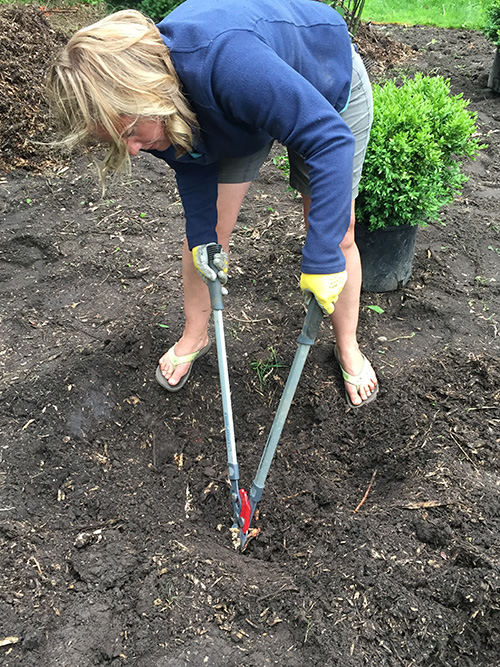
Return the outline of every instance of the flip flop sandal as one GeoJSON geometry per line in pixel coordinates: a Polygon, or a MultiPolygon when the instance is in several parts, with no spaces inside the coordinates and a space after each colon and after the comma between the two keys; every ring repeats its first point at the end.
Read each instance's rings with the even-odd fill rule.
{"type": "Polygon", "coordinates": [[[171,385],[163,375],[159,364],[157,367],[155,376],[158,383],[166,390],[172,392],[176,392],[183,388],[190,376],[194,361],[207,354],[211,347],[211,340],[208,344],[196,352],[180,356],[177,356],[174,350],[175,344],[167,351],[167,357],[174,368],[185,363],[191,363],[189,369],[176,385],[171,385]]]}
{"type": "MultiPolygon", "coordinates": [[[[355,386],[359,394],[359,388],[368,378],[373,369],[370,363],[364,354],[362,354],[363,360],[363,367],[358,375],[350,375],[342,366],[338,356],[337,347],[335,346],[334,351],[337,362],[341,370],[344,381],[355,386]]],[[[380,385],[377,383],[370,396],[359,404],[354,404],[351,400],[347,390],[345,390],[346,401],[351,408],[356,409],[364,406],[376,399],[380,385]]]]}

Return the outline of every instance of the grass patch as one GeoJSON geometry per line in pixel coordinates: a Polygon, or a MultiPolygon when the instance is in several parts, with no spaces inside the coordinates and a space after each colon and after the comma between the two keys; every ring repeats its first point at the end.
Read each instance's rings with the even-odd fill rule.
{"type": "Polygon", "coordinates": [[[362,20],[383,23],[394,23],[416,25],[429,25],[438,27],[480,29],[484,21],[484,4],[479,0],[428,0],[424,2],[420,0],[366,0],[362,15],[362,20]]]}
{"type": "Polygon", "coordinates": [[[278,361],[276,352],[273,347],[268,347],[268,357],[265,359],[257,359],[249,363],[251,367],[256,373],[261,391],[267,383],[271,375],[275,370],[284,366],[283,364],[278,361]]]}

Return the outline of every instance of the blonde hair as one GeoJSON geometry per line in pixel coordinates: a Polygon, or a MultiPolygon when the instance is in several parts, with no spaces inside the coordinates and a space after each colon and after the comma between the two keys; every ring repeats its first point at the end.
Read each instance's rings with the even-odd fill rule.
{"type": "Polygon", "coordinates": [[[123,116],[158,118],[164,123],[166,135],[181,155],[193,149],[193,134],[198,127],[195,115],[189,107],[181,89],[181,84],[159,32],[153,22],[136,10],[125,10],[111,14],[98,22],[75,33],[60,54],[47,75],[46,85],[51,107],[60,128],[65,136],[59,143],[69,148],[86,142],[99,131],[110,137],[110,147],[98,171],[103,184],[109,170],[130,171],[130,159],[123,133],[123,116]]]}

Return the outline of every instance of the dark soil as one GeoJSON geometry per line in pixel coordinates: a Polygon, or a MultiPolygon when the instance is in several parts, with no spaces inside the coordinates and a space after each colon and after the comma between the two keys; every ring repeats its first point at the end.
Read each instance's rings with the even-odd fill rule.
{"type": "MultiPolygon", "coordinates": [[[[479,132],[489,147],[465,168],[470,177],[461,197],[441,215],[444,224],[419,230],[412,279],[395,293],[363,293],[359,337],[382,382],[377,402],[360,410],[347,410],[331,333],[325,323],[307,361],[253,525],[261,530],[243,552],[233,549],[223,416],[215,350],[197,365],[182,393],[168,395],[153,380],[157,359],[181,334],[183,318],[179,267],[184,220],[172,177],[162,163],[144,154],[135,160],[132,180],[113,186],[102,201],[91,164],[79,157],[38,174],[30,160],[1,177],[0,336],[1,400],[0,409],[0,660],[5,667],[120,665],[143,667],[211,666],[499,666],[500,614],[499,404],[500,394],[500,111],[499,100],[484,85],[495,49],[478,33],[459,30],[373,26],[366,28],[374,77],[419,71],[450,77],[453,93],[463,93],[478,114],[479,132]]],[[[295,352],[305,312],[298,284],[303,231],[300,206],[270,160],[249,194],[235,235],[224,319],[242,487],[249,489],[295,352]],[[253,362],[268,360],[273,349],[279,363],[261,385],[253,362]]],[[[0,118],[3,126],[22,121],[11,116],[0,118]]]]}

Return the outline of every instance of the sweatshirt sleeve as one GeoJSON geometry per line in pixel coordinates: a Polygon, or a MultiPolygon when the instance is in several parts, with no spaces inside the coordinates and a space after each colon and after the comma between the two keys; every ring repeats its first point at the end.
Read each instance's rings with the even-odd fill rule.
{"type": "Polygon", "coordinates": [[[208,165],[173,161],[167,161],[174,170],[179,192],[184,209],[187,241],[190,250],[199,245],[212,242],[217,242],[216,226],[217,220],[218,164],[214,163],[208,165]]]}
{"type": "Polygon", "coordinates": [[[263,130],[283,144],[292,148],[304,157],[309,169],[312,203],[309,215],[309,228],[303,251],[302,271],[306,273],[327,274],[345,270],[345,260],[339,246],[349,226],[351,205],[354,138],[349,128],[329,101],[310,83],[285,62],[266,44],[254,36],[244,32],[220,46],[212,72],[212,90],[217,104],[235,120],[263,130]]]}

